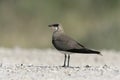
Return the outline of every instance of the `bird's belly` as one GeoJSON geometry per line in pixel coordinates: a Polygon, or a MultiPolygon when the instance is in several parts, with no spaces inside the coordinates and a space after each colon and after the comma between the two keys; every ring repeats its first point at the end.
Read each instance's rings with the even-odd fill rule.
{"type": "Polygon", "coordinates": [[[65,54],[74,54],[74,53],[63,51],[59,51],[60,53],[65,54]]]}

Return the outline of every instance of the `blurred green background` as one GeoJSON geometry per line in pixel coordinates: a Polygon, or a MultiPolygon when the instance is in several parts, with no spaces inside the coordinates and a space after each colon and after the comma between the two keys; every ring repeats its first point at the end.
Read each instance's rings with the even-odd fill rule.
{"type": "Polygon", "coordinates": [[[51,40],[52,33],[50,29],[48,28],[48,24],[55,23],[61,23],[63,26],[67,34],[78,41],[82,44],[90,48],[101,49],[111,49],[120,50],[120,43],[119,45],[120,39],[120,0],[0,0],[0,46],[3,47],[12,47],[17,46],[25,48],[48,48],[52,47],[51,40]]]}

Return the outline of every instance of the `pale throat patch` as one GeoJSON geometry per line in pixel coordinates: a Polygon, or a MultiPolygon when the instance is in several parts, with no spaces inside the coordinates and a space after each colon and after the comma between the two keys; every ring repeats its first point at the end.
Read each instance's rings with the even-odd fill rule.
{"type": "Polygon", "coordinates": [[[58,27],[51,27],[51,30],[56,31],[58,30],[58,27]]]}
{"type": "Polygon", "coordinates": [[[55,30],[58,30],[58,27],[55,27],[55,30]]]}

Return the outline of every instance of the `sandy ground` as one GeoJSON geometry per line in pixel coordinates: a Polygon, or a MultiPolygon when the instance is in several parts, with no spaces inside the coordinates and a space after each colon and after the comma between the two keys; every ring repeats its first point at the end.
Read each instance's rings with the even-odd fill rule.
{"type": "Polygon", "coordinates": [[[120,53],[119,51],[109,50],[111,51],[103,50],[101,51],[103,55],[104,56],[95,55],[77,54],[73,54],[71,55],[70,66],[69,68],[64,68],[60,66],[63,65],[63,61],[64,57],[63,54],[59,54],[61,53],[55,50],[49,49],[42,50],[38,49],[26,49],[15,47],[17,48],[0,48],[0,80],[120,80],[120,53]]]}

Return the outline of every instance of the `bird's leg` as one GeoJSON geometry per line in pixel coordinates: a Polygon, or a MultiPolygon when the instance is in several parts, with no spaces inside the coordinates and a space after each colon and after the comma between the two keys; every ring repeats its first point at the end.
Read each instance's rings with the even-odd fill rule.
{"type": "Polygon", "coordinates": [[[67,67],[69,67],[70,55],[71,54],[68,54],[68,58],[67,67]]]}
{"type": "Polygon", "coordinates": [[[64,53],[65,58],[64,59],[64,65],[61,67],[66,67],[66,59],[67,55],[65,54],[64,53]]]}

